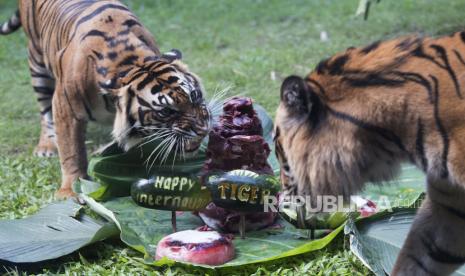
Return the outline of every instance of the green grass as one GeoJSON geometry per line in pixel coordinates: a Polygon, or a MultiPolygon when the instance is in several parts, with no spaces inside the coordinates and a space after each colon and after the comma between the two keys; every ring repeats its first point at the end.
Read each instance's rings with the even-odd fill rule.
{"type": "MultiPolygon", "coordinates": [[[[277,106],[280,83],[285,76],[292,74],[306,75],[318,61],[350,46],[359,46],[377,40],[414,32],[435,35],[461,30],[465,24],[463,17],[465,2],[461,0],[384,0],[373,7],[368,22],[353,17],[358,0],[297,0],[291,1],[265,0],[191,1],[125,0],[130,7],[153,33],[163,51],[173,48],[181,49],[190,68],[202,78],[207,91],[213,91],[218,87],[233,86],[232,93],[244,94],[252,97],[272,114],[277,106]],[[326,31],[329,35],[329,42],[320,41],[320,31],[326,31]]],[[[32,151],[37,141],[39,130],[38,108],[31,89],[27,63],[26,40],[22,32],[6,37],[0,37],[0,145],[0,219],[11,219],[20,218],[30,214],[54,200],[53,194],[60,182],[60,171],[57,159],[40,159],[32,156],[32,151]]],[[[0,273],[22,273],[111,274],[203,274],[204,270],[189,270],[183,267],[157,269],[141,264],[140,255],[116,241],[106,241],[90,247],[55,261],[27,267],[17,267],[8,263],[0,273]]],[[[226,274],[283,275],[312,275],[367,274],[367,270],[345,249],[341,240],[327,250],[279,262],[227,271],[226,274]]],[[[89,145],[94,146],[110,139],[109,130],[98,126],[92,126],[89,135],[89,145]]],[[[0,1],[0,19],[6,19],[15,9],[16,1],[0,1]]]]}

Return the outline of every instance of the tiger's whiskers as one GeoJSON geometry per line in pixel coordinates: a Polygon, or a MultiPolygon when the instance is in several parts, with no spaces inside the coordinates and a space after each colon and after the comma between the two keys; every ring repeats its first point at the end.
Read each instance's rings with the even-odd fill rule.
{"type": "Polygon", "coordinates": [[[156,152],[157,154],[151,163],[148,169],[150,171],[158,158],[158,157],[164,150],[170,141],[174,134],[172,133],[167,133],[165,137],[164,135],[164,138],[151,153],[144,163],[149,163],[152,157],[156,152]],[[159,150],[160,148],[160,151],[157,151],[159,150]]]}

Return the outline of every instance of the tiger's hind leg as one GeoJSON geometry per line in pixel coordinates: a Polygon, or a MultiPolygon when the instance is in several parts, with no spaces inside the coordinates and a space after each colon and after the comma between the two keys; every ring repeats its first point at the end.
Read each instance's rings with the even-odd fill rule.
{"type": "Polygon", "coordinates": [[[34,151],[37,156],[46,157],[56,156],[57,150],[54,125],[52,113],[52,100],[55,88],[55,80],[46,68],[42,58],[41,52],[38,50],[30,42],[29,49],[29,64],[31,75],[33,88],[40,106],[41,120],[41,131],[39,141],[34,151]]]}
{"type": "Polygon", "coordinates": [[[409,233],[406,241],[397,259],[392,275],[449,275],[465,262],[465,241],[464,237],[465,229],[465,193],[461,187],[453,187],[447,180],[433,181],[428,180],[428,194],[417,215],[409,233]]]}

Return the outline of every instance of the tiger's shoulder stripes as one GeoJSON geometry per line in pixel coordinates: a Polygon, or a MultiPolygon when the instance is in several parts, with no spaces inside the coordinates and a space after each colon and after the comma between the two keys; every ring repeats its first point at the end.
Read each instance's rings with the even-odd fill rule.
{"type": "Polygon", "coordinates": [[[465,241],[461,238],[465,230],[465,98],[465,30],[451,35],[437,38],[410,36],[384,41],[378,41],[364,47],[350,48],[320,62],[311,73],[304,78],[292,75],[283,82],[281,90],[281,101],[276,117],[276,152],[281,163],[283,188],[293,195],[309,195],[314,199],[320,195],[350,196],[361,190],[367,182],[381,182],[392,179],[399,171],[401,162],[411,162],[427,175],[427,196],[420,209],[393,271],[393,275],[448,275],[465,262],[465,241]]]}

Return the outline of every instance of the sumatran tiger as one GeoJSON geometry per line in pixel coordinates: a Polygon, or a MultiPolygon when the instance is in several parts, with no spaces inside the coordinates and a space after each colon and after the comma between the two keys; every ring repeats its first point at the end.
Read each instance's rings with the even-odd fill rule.
{"type": "Polygon", "coordinates": [[[360,48],[351,48],[319,63],[307,77],[291,76],[285,79],[281,87],[280,104],[277,111],[275,133],[276,150],[281,166],[281,178],[284,191],[290,195],[309,196],[312,203],[316,196],[327,195],[347,197],[360,191],[366,182],[380,182],[391,179],[399,172],[401,162],[412,162],[427,175],[427,196],[419,210],[393,270],[393,275],[442,275],[451,273],[465,262],[465,32],[460,32],[446,37],[434,38],[411,36],[376,43],[360,48]]]}
{"type": "Polygon", "coordinates": [[[41,156],[53,156],[58,149],[62,173],[62,184],[56,196],[67,197],[74,195],[71,186],[78,177],[87,177],[87,160],[85,144],[86,125],[90,121],[104,122],[113,120],[113,137],[126,150],[136,145],[148,135],[169,136],[179,144],[173,148],[187,152],[194,152],[208,132],[210,117],[204,98],[204,92],[199,79],[180,62],[181,53],[175,50],[162,55],[156,45],[152,36],[133,13],[119,1],[75,0],[19,0],[19,11],[0,27],[0,34],[8,34],[23,26],[28,39],[29,64],[33,87],[40,106],[42,132],[35,153],[41,156]]]}

